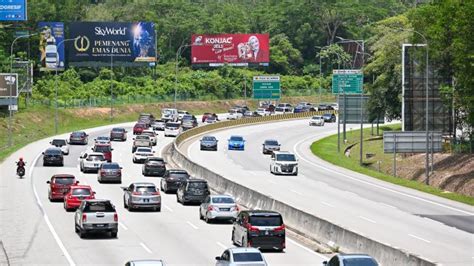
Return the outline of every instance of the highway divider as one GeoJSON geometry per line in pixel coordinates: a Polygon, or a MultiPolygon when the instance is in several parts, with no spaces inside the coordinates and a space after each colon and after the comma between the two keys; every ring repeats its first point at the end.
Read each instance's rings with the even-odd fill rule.
{"type": "Polygon", "coordinates": [[[221,122],[200,127],[189,130],[177,137],[173,144],[169,145],[168,150],[163,153],[166,160],[171,161],[188,171],[192,176],[207,180],[210,187],[216,192],[229,194],[234,196],[238,203],[250,209],[262,209],[278,211],[282,214],[288,228],[303,236],[320,242],[348,253],[366,253],[372,255],[381,265],[404,265],[429,266],[437,264],[426,259],[398,248],[369,238],[360,233],[348,230],[334,222],[328,221],[319,217],[315,214],[308,213],[257,191],[234,182],[210,170],[191,161],[179,148],[179,144],[194,136],[207,132],[229,127],[274,121],[305,118],[314,115],[323,114],[323,112],[305,112],[307,113],[290,114],[261,117],[248,118],[237,120],[221,122]]]}

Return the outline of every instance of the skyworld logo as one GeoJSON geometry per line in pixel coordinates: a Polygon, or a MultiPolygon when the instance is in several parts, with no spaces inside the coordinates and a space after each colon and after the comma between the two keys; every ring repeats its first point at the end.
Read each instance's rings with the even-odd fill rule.
{"type": "Polygon", "coordinates": [[[116,28],[103,27],[105,28],[97,27],[95,27],[95,34],[98,35],[102,36],[115,35],[121,35],[125,36],[126,34],[126,27],[116,28]]]}

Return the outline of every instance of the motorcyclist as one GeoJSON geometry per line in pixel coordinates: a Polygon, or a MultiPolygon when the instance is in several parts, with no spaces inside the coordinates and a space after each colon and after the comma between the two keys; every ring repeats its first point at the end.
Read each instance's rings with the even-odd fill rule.
{"type": "Polygon", "coordinates": [[[17,165],[17,172],[18,172],[20,168],[24,168],[26,164],[26,163],[23,159],[23,157],[20,157],[18,162],[16,163],[17,165]]]}

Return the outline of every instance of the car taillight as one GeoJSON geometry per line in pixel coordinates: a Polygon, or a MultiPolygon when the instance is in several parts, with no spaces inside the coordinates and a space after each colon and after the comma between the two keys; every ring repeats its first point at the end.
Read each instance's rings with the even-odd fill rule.
{"type": "Polygon", "coordinates": [[[87,222],[87,216],[88,215],[84,214],[82,216],[82,222],[84,222],[82,223],[87,222]]]}
{"type": "Polygon", "coordinates": [[[116,212],[114,215],[114,221],[117,222],[118,222],[118,215],[116,212]]]}
{"type": "Polygon", "coordinates": [[[132,195],[141,195],[141,193],[139,192],[132,192],[132,195]]]}
{"type": "Polygon", "coordinates": [[[208,211],[212,211],[215,210],[214,206],[210,205],[209,205],[207,209],[208,211]]]}
{"type": "Polygon", "coordinates": [[[152,192],[151,195],[160,195],[159,191],[155,191],[157,192],[152,192]]]}
{"type": "Polygon", "coordinates": [[[247,224],[247,229],[251,232],[259,233],[260,232],[258,228],[251,225],[252,224],[247,224]]]}
{"type": "Polygon", "coordinates": [[[278,227],[273,230],[275,232],[277,232],[285,230],[285,226],[283,223],[282,225],[278,227]]]}
{"type": "Polygon", "coordinates": [[[235,205],[234,210],[238,212],[240,211],[240,207],[239,209],[238,205],[235,205]]]}

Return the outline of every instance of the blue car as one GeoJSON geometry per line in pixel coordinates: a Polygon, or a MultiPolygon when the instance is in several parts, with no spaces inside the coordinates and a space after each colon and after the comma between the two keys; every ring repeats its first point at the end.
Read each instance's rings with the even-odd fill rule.
{"type": "Polygon", "coordinates": [[[228,150],[244,150],[245,145],[245,141],[242,136],[231,136],[229,140],[228,141],[228,150]]]}

